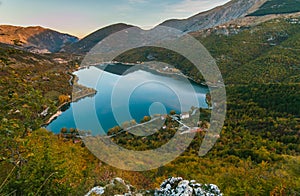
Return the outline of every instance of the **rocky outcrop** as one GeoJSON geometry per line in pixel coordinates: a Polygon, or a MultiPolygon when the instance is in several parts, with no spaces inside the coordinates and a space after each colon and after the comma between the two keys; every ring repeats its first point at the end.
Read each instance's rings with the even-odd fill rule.
{"type": "Polygon", "coordinates": [[[184,179],[180,177],[176,178],[172,177],[164,181],[161,185],[159,190],[155,191],[154,195],[157,196],[209,196],[221,196],[223,195],[217,186],[213,184],[202,184],[198,183],[194,180],[189,181],[184,179]]]}
{"type": "Polygon", "coordinates": [[[223,195],[217,186],[213,184],[202,184],[198,183],[194,180],[189,181],[184,179],[180,177],[173,177],[168,179],[163,182],[158,190],[141,191],[137,191],[134,187],[129,184],[126,184],[125,181],[120,178],[116,178],[112,180],[109,184],[103,187],[97,186],[90,190],[85,196],[97,195],[101,195],[106,196],[106,195],[113,196],[111,195],[126,196],[141,196],[145,195],[146,196],[150,195],[159,196],[221,196],[223,195]]]}
{"type": "Polygon", "coordinates": [[[197,38],[199,36],[206,37],[212,34],[219,35],[228,35],[226,36],[234,35],[238,34],[245,30],[247,30],[265,22],[275,19],[284,19],[288,21],[292,24],[298,24],[298,22],[296,21],[299,16],[300,18],[300,12],[298,13],[286,14],[275,15],[277,14],[257,17],[251,16],[236,19],[224,24],[216,26],[212,28],[206,29],[200,31],[194,32],[189,33],[197,38]]]}
{"type": "Polygon", "coordinates": [[[141,196],[144,194],[138,193],[137,193],[135,188],[131,185],[126,183],[123,179],[119,178],[114,178],[110,183],[103,187],[99,186],[92,188],[85,196],[99,195],[108,196],[118,195],[119,196],[141,196]]]}
{"type": "Polygon", "coordinates": [[[223,24],[235,19],[240,18],[245,16],[263,4],[267,0],[232,0],[226,4],[215,8],[206,12],[200,13],[187,19],[180,20],[174,19],[166,21],[159,25],[176,28],[184,32],[192,32],[214,27],[218,25],[223,24]]]}

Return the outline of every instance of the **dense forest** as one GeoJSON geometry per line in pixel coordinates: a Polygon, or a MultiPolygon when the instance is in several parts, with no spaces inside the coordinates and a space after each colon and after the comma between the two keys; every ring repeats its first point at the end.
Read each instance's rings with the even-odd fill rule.
{"type": "MultiPolygon", "coordinates": [[[[197,32],[193,34],[210,52],[216,60],[225,81],[227,93],[227,116],[221,135],[214,147],[205,157],[199,157],[198,152],[204,133],[198,133],[188,149],[178,158],[165,166],[147,172],[133,172],[119,170],[103,163],[88,151],[83,142],[75,140],[76,130],[63,129],[61,134],[56,135],[40,127],[49,118],[39,114],[49,106],[49,113],[54,113],[60,104],[60,95],[71,95],[72,89],[69,83],[70,76],[68,73],[74,70],[80,59],[65,54],[47,55],[35,55],[4,45],[0,45],[0,98],[1,102],[0,109],[0,195],[83,195],[96,185],[104,185],[117,176],[129,182],[139,189],[153,189],[159,187],[160,183],[171,176],[178,176],[188,179],[194,179],[201,183],[215,183],[225,195],[300,195],[300,189],[300,79],[300,59],[299,55],[300,45],[300,23],[293,23],[293,19],[276,19],[254,26],[246,26],[240,33],[227,35],[216,33],[197,32]],[[59,58],[70,59],[69,63],[57,65],[52,59],[59,58]]],[[[199,82],[203,80],[200,73],[196,72],[186,59],[171,52],[155,48],[142,48],[138,51],[131,51],[118,59],[129,62],[146,61],[149,53],[159,61],[169,62],[184,73],[199,82]]],[[[129,149],[140,150],[155,148],[167,142],[176,131],[176,121],[166,120],[167,129],[142,140],[127,133],[120,134],[113,138],[114,142],[129,149]]],[[[210,110],[201,110],[201,118],[208,121],[210,110]]],[[[109,134],[119,131],[117,127],[110,130],[109,134]]]]}
{"type": "Polygon", "coordinates": [[[283,14],[288,13],[299,12],[300,10],[300,1],[298,0],[288,0],[284,1],[278,0],[269,0],[261,6],[260,9],[248,15],[251,16],[261,16],[271,14],[283,14]]]}

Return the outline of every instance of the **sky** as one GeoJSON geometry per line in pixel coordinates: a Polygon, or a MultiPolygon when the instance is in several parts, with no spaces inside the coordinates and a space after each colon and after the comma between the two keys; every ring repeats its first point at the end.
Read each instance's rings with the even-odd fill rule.
{"type": "Polygon", "coordinates": [[[101,28],[112,24],[121,22],[138,26],[145,29],[149,29],[168,19],[174,18],[179,19],[187,18],[200,12],[208,10],[217,6],[224,4],[230,0],[0,0],[0,24],[6,24],[22,26],[41,26],[80,37],[81,38],[92,32],[101,28]]]}

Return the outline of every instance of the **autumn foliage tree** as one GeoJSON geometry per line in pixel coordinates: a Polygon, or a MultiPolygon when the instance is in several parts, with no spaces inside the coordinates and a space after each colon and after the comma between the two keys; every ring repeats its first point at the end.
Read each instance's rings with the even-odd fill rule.
{"type": "Polygon", "coordinates": [[[71,99],[69,95],[61,95],[57,98],[59,99],[59,103],[61,104],[66,103],[71,101],[71,99]]]}

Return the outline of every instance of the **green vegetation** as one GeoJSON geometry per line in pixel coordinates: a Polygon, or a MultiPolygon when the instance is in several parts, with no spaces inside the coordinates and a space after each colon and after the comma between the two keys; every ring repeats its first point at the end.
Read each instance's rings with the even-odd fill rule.
{"type": "Polygon", "coordinates": [[[251,27],[245,27],[243,31],[236,35],[232,35],[230,36],[213,34],[207,37],[203,37],[201,34],[195,35],[211,53],[216,60],[221,71],[226,85],[233,84],[245,84],[256,83],[260,84],[273,83],[299,83],[300,74],[299,63],[300,59],[298,54],[300,49],[299,36],[300,38],[299,24],[292,24],[290,19],[275,19],[250,28],[251,27]]]}
{"type": "Polygon", "coordinates": [[[153,47],[140,47],[140,48],[127,51],[127,52],[115,58],[116,61],[122,62],[126,62],[135,63],[139,61],[141,62],[154,61],[162,62],[167,63],[175,67],[176,68],[180,69],[181,72],[187,76],[188,76],[199,83],[204,81],[203,77],[202,76],[197,69],[190,61],[181,55],[173,51],[164,49],[165,48],[153,47]],[[149,56],[151,56],[151,60],[148,60],[149,56]]]}
{"type": "MultiPolygon", "coordinates": [[[[206,37],[200,32],[192,35],[202,43],[216,60],[217,64],[221,71],[226,85],[231,84],[266,83],[299,83],[300,73],[300,69],[299,64],[300,58],[298,54],[300,50],[299,40],[300,37],[299,24],[294,24],[291,22],[293,18],[285,19],[277,19],[269,21],[253,27],[243,27],[243,31],[238,34],[229,36],[220,34],[212,34],[206,37]]],[[[195,66],[180,54],[162,48],[150,47],[142,47],[137,49],[131,50],[117,57],[117,61],[134,63],[138,61],[142,62],[149,61],[148,57],[151,56],[153,60],[167,63],[181,70],[182,73],[190,77],[197,82],[204,82],[204,79],[195,66]]],[[[300,20],[300,18],[294,18],[295,19],[300,20]]]]}
{"type": "Polygon", "coordinates": [[[261,6],[258,10],[248,15],[251,16],[262,16],[270,14],[283,14],[296,12],[300,12],[300,1],[298,0],[283,0],[285,1],[279,0],[269,0],[261,6]]]}
{"type": "MultiPolygon", "coordinates": [[[[220,138],[212,150],[204,157],[198,157],[198,152],[200,145],[205,133],[198,133],[196,137],[184,154],[169,164],[156,170],[145,173],[151,179],[155,179],[154,183],[157,187],[161,181],[169,176],[182,176],[187,179],[195,179],[202,183],[212,183],[217,184],[226,195],[259,195],[280,194],[293,195],[300,192],[299,187],[300,183],[299,178],[300,174],[298,168],[300,151],[299,126],[300,120],[293,115],[294,109],[287,107],[286,112],[281,112],[276,103],[278,99],[285,103],[286,96],[282,97],[277,97],[281,90],[288,91],[292,95],[299,95],[299,88],[293,90],[284,88],[284,86],[266,91],[267,86],[258,87],[258,85],[249,86],[228,87],[228,112],[224,127],[220,138]],[[255,95],[265,96],[269,96],[269,99],[264,99],[255,95]]],[[[178,124],[169,119],[166,122],[166,130],[161,130],[155,134],[146,138],[142,138],[134,136],[128,133],[123,133],[115,137],[113,141],[119,145],[131,150],[144,150],[157,148],[168,142],[177,130],[178,124]]],[[[208,120],[210,111],[202,110],[200,120],[208,120]]],[[[299,108],[299,101],[293,105],[299,108]]],[[[115,129],[109,133],[114,134],[115,129]]]]}
{"type": "MultiPolygon", "coordinates": [[[[228,108],[226,120],[221,135],[213,149],[205,157],[199,157],[198,152],[204,133],[198,133],[190,146],[180,157],[163,167],[148,172],[134,172],[122,171],[104,164],[93,156],[80,141],[75,143],[76,130],[62,130],[62,134],[55,135],[39,127],[49,116],[44,117],[39,114],[49,106],[49,113],[54,113],[61,102],[65,100],[72,91],[68,82],[70,78],[68,74],[75,66],[75,62],[58,65],[51,60],[54,56],[42,56],[24,52],[2,45],[0,49],[0,77],[1,103],[0,110],[0,195],[82,195],[94,186],[106,184],[115,177],[121,177],[139,189],[154,189],[170,176],[180,176],[186,179],[194,179],[201,183],[212,183],[217,185],[225,195],[299,195],[300,191],[300,134],[300,60],[298,55],[300,47],[300,25],[291,23],[289,19],[277,19],[252,27],[246,27],[238,34],[229,36],[213,34],[206,36],[197,32],[194,36],[202,42],[216,60],[226,84],[228,108]]],[[[129,149],[140,150],[151,149],[164,145],[177,130],[178,124],[170,119],[166,120],[166,128],[149,137],[140,138],[127,133],[120,134],[113,138],[114,142],[129,149]]],[[[142,48],[139,52],[129,51],[130,56],[119,56],[124,60],[130,58],[128,62],[145,61],[150,53],[158,61],[169,62],[197,81],[201,81],[201,77],[184,58],[170,52],[155,48],[142,48]]],[[[200,119],[208,121],[210,114],[209,110],[201,110],[200,119]]],[[[110,134],[118,132],[120,128],[116,127],[111,130],[110,134]]],[[[145,116],[144,122],[151,120],[145,116]]],[[[64,60],[71,57],[63,55],[64,60]]]]}

